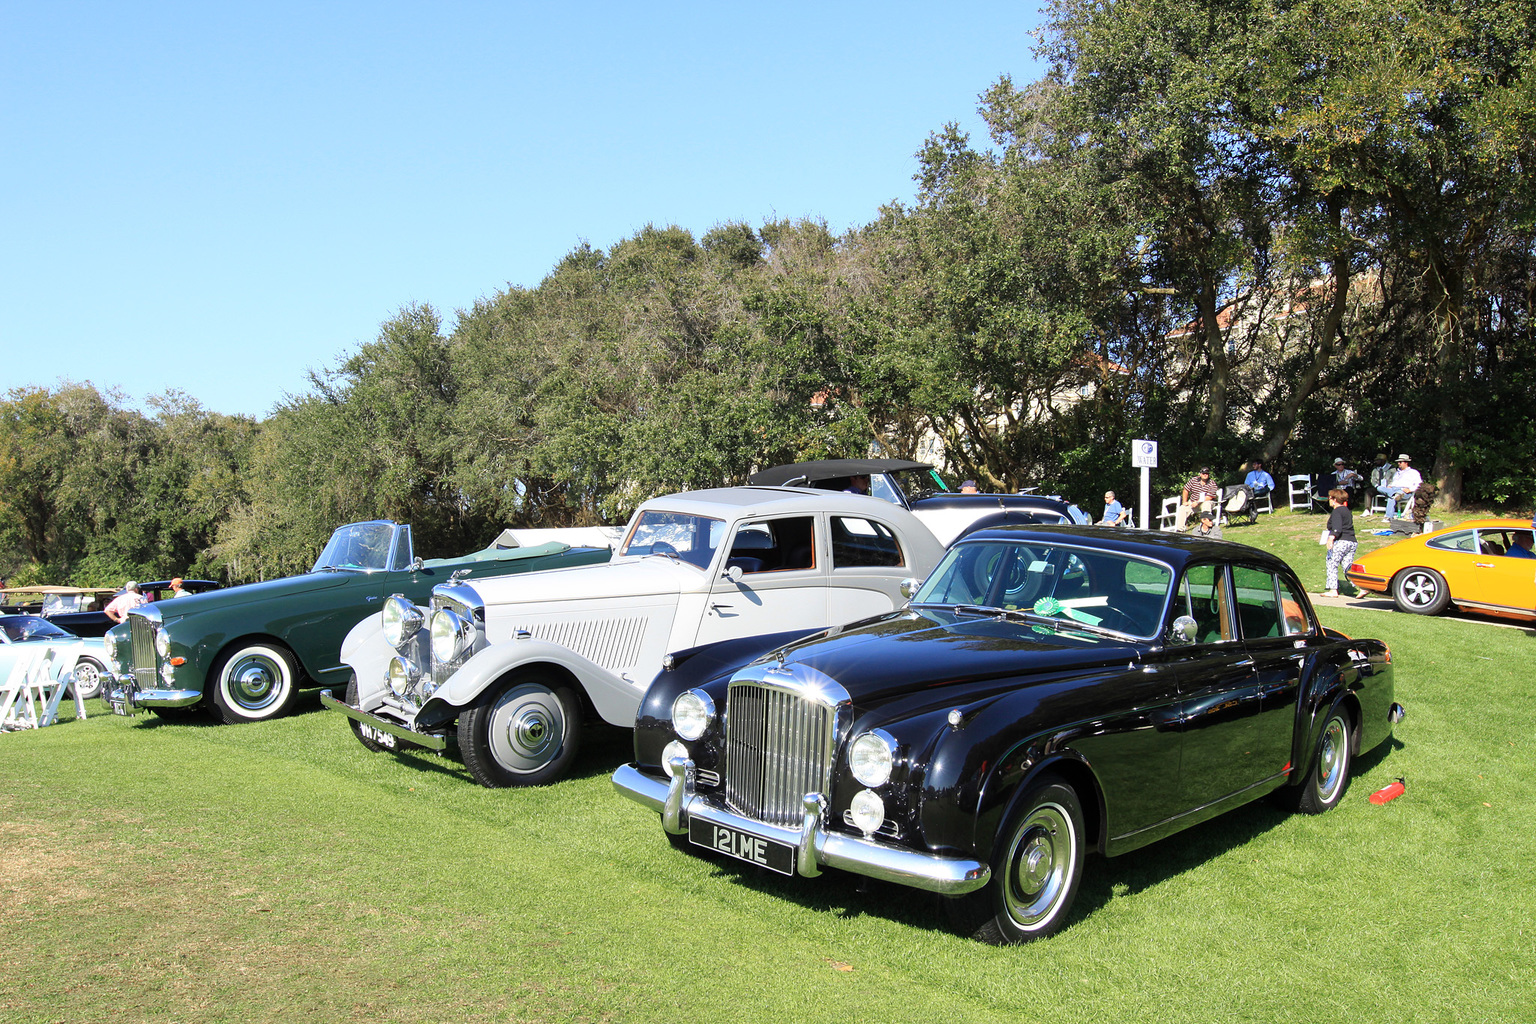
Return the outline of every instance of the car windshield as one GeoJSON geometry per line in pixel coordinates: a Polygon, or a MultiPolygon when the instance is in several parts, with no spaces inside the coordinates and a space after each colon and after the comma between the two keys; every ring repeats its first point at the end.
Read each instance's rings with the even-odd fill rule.
{"type": "Polygon", "coordinates": [[[1097,626],[1146,640],[1159,634],[1174,574],[1168,566],[1119,553],[1038,541],[1008,541],[988,540],[960,544],[951,549],[914,598],[913,605],[933,605],[1017,612],[1097,626]]]}
{"type": "Polygon", "coordinates": [[[74,635],[40,617],[34,616],[7,616],[0,620],[0,631],[8,642],[15,642],[76,639],[74,635]]]}
{"type": "Polygon", "coordinates": [[[49,594],[44,597],[41,612],[45,616],[57,614],[74,613],[82,610],[87,596],[79,594],[49,594]]]}
{"type": "Polygon", "coordinates": [[[726,523],[722,520],[704,516],[658,510],[641,511],[619,553],[620,556],[658,555],[674,558],[701,568],[709,566],[725,533],[726,523]]]}
{"type": "Polygon", "coordinates": [[[369,522],[348,525],[337,529],[330,538],[311,571],[334,570],[382,570],[387,568],[396,525],[386,522],[369,522]]]}

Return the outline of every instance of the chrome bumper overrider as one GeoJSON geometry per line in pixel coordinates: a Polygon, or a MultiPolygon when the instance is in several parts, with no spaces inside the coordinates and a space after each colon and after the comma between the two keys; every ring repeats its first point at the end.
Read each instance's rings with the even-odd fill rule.
{"type": "Polygon", "coordinates": [[[694,766],[686,761],[669,781],[642,773],[633,763],[620,767],[611,778],[616,792],[661,814],[663,827],[673,834],[687,834],[689,819],[698,819],[795,847],[795,869],[800,876],[815,877],[824,866],[947,895],[958,895],[981,888],[989,881],[989,866],[971,858],[953,858],[916,852],[824,830],[825,798],[820,794],[806,794],[804,819],[799,829],[784,828],[742,817],[713,804],[692,791],[690,783],[694,766]]]}
{"type": "Polygon", "coordinates": [[[396,722],[362,711],[334,698],[330,690],[322,690],[320,694],[321,703],[326,709],[338,712],[352,719],[385,733],[405,740],[418,746],[441,752],[447,748],[447,738],[442,735],[422,733],[396,722]]]}
{"type": "Polygon", "coordinates": [[[141,708],[166,707],[170,708],[187,707],[197,703],[204,695],[198,690],[140,689],[130,681],[110,689],[104,696],[114,714],[131,717],[141,708]]]}

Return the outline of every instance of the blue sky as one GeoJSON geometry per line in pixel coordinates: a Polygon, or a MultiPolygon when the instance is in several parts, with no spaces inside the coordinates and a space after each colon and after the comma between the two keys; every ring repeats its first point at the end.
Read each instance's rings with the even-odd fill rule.
{"type": "Polygon", "coordinates": [[[510,285],[533,286],[581,241],[605,249],[647,224],[679,224],[699,235],[723,221],[821,217],[835,233],[873,219],[882,203],[914,195],[915,153],[930,133],[955,120],[984,142],[976,96],[1005,72],[1022,84],[1041,74],[1031,51],[1039,13],[1033,3],[527,4],[432,3],[92,4],[5,4],[0,21],[0,390],[74,380],[121,391],[128,404],[177,388],[213,410],[264,417],[286,396],[307,391],[306,370],[332,367],[406,303],[431,303],[451,328],[454,311],[510,285]]]}

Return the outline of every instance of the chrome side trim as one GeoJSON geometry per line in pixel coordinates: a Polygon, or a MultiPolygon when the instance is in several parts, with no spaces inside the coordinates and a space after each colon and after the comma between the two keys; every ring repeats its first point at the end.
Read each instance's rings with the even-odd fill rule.
{"type": "Polygon", "coordinates": [[[946,857],[893,847],[885,844],[824,831],[824,797],[820,794],[806,794],[804,817],[797,828],[773,826],[736,815],[687,790],[686,773],[678,773],[670,780],[651,777],[632,764],[620,767],[611,779],[617,793],[662,815],[665,829],[674,834],[686,833],[689,820],[695,818],[796,847],[796,870],[805,877],[814,877],[826,866],[945,895],[959,895],[984,887],[990,879],[990,866],[974,859],[946,857]]]}
{"type": "Polygon", "coordinates": [[[347,717],[381,731],[405,740],[413,744],[436,751],[444,751],[447,746],[446,736],[418,732],[398,723],[361,711],[333,697],[330,690],[321,690],[320,695],[322,706],[329,710],[339,712],[347,717]]]}

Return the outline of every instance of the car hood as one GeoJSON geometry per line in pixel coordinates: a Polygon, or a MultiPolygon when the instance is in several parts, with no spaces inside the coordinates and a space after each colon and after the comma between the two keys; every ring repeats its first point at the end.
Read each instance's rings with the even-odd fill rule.
{"type": "Polygon", "coordinates": [[[1043,626],[978,616],[957,618],[906,609],[842,632],[836,628],[785,649],[784,664],[801,664],[838,682],[856,703],[874,703],[912,692],[991,679],[1015,678],[1022,674],[1051,674],[1125,664],[1148,650],[1146,642],[1120,641],[1043,626]]]}
{"type": "Polygon", "coordinates": [[[160,609],[164,619],[172,619],[202,611],[274,599],[286,599],[301,594],[325,590],[344,585],[370,575],[361,572],[333,570],[312,573],[247,584],[176,598],[170,598],[145,606],[160,609]]]}
{"type": "Polygon", "coordinates": [[[486,606],[582,600],[598,598],[672,595],[701,588],[706,575],[696,568],[666,557],[645,557],[637,559],[549,570],[510,576],[481,578],[470,582],[486,606]]]}

